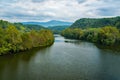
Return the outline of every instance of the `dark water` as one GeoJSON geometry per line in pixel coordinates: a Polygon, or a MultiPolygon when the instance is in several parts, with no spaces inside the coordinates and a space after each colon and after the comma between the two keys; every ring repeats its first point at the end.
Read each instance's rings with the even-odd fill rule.
{"type": "Polygon", "coordinates": [[[79,41],[75,40],[65,39],[64,38],[60,36],[56,36],[56,39],[54,44],[50,47],[45,48],[41,49],[37,48],[36,49],[11,55],[0,56],[0,80],[120,80],[120,52],[111,50],[97,48],[94,44],[86,42],[79,41]]]}

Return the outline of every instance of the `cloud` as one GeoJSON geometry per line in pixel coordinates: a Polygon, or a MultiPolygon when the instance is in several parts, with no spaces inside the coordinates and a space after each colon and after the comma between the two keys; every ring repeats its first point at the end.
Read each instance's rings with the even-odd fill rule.
{"type": "Polygon", "coordinates": [[[18,21],[40,21],[57,20],[70,21],[74,21],[80,18],[93,17],[102,17],[119,16],[120,14],[120,7],[119,5],[120,1],[118,0],[26,0],[28,1],[22,0],[0,0],[0,19],[3,19],[8,20],[13,22],[18,21]]]}

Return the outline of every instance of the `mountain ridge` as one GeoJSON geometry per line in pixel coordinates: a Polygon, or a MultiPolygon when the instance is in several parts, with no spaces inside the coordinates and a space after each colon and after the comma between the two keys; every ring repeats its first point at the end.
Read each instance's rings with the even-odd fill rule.
{"type": "Polygon", "coordinates": [[[118,28],[120,28],[120,16],[116,16],[118,17],[103,18],[82,18],[75,21],[70,27],[73,28],[83,28],[81,29],[88,28],[95,28],[107,26],[114,26],[118,28]]]}
{"type": "Polygon", "coordinates": [[[60,26],[65,25],[69,26],[72,25],[72,22],[61,21],[55,20],[50,20],[52,21],[42,22],[31,22],[33,21],[29,22],[20,22],[23,24],[28,24],[41,25],[45,27],[52,26],[60,26]]]}

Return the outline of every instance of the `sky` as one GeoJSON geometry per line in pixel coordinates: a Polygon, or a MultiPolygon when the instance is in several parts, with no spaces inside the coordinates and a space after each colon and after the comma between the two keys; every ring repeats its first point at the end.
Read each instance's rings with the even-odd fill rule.
{"type": "Polygon", "coordinates": [[[44,21],[57,20],[64,21],[73,22],[78,19],[83,18],[96,18],[109,17],[120,16],[120,0],[0,0],[0,19],[6,20],[12,22],[18,22],[35,21],[39,22],[44,21]]]}

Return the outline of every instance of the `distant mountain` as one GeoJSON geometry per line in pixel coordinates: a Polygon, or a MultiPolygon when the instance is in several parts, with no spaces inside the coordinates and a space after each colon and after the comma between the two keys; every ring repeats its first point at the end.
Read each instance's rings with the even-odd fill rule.
{"type": "Polygon", "coordinates": [[[67,22],[54,20],[50,20],[52,21],[44,22],[21,22],[24,24],[28,24],[37,25],[41,25],[46,27],[51,26],[63,26],[64,25],[69,26],[73,23],[71,22],[67,22]]]}
{"type": "Polygon", "coordinates": [[[93,27],[94,28],[108,26],[114,26],[118,28],[120,28],[120,17],[118,16],[119,17],[105,18],[83,18],[76,21],[71,25],[71,28],[84,28],[82,29],[87,28],[93,27]]]}

